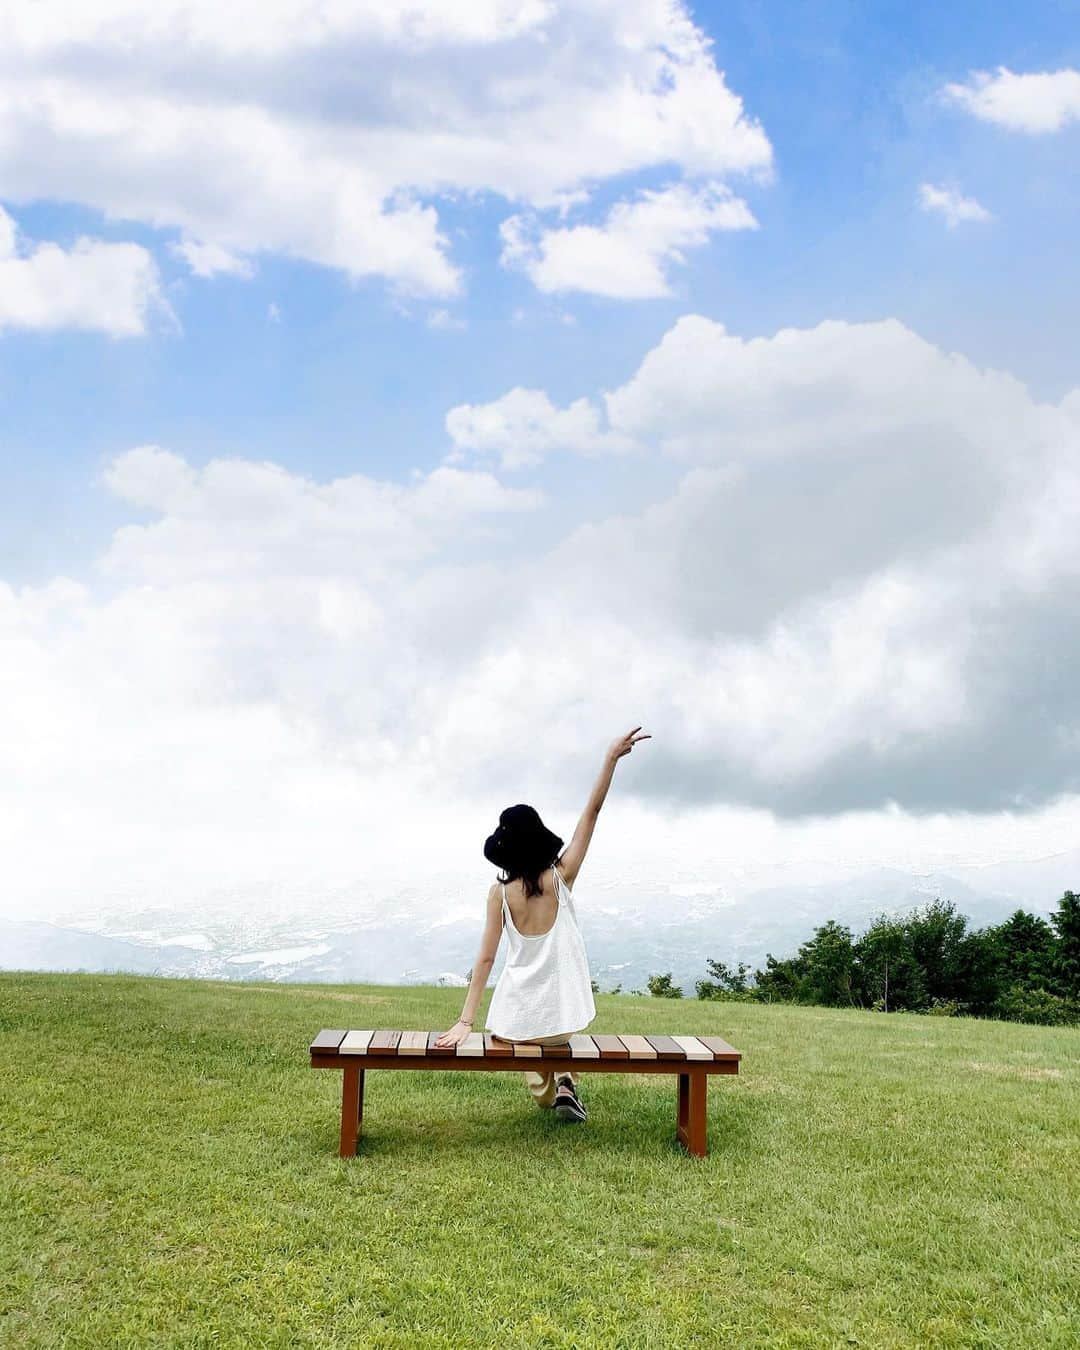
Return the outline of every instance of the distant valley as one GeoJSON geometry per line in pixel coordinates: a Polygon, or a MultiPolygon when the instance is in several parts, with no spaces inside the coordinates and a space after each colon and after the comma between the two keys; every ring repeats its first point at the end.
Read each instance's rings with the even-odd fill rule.
{"type": "MultiPolygon", "coordinates": [[[[0,969],[112,971],[233,980],[464,984],[479,940],[482,904],[428,900],[420,891],[387,898],[339,896],[319,908],[278,895],[273,906],[202,903],[193,905],[125,906],[94,915],[57,916],[50,921],[0,920],[0,969]]],[[[578,910],[594,975],[603,989],[641,989],[650,974],[668,970],[689,994],[709,958],[759,965],[767,953],[788,954],[820,923],[832,917],[860,931],[880,912],[899,913],[938,896],[953,901],[976,927],[999,921],[1018,907],[1048,912],[1066,888],[1080,889],[1080,849],[1038,860],[954,867],[947,873],[919,874],[891,868],[818,868],[814,879],[800,879],[798,867],[738,871],[706,889],[691,881],[592,884],[584,874],[576,886],[578,910]]],[[[436,895],[453,894],[448,887],[435,887],[436,895]]]]}

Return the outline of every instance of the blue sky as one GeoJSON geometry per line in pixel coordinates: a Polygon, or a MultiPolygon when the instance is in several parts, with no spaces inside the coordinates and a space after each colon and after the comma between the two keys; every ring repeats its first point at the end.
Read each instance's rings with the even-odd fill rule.
{"type": "MultiPolygon", "coordinates": [[[[1078,276],[1075,260],[1078,130],[1040,139],[1006,134],[935,101],[940,87],[977,69],[1045,70],[1080,64],[1080,5],[896,5],[743,3],[693,6],[693,18],[713,40],[715,60],[775,147],[776,179],[747,193],[761,230],[716,236],[673,272],[671,297],[631,303],[578,295],[540,297],[526,279],[498,266],[498,226],[507,204],[492,196],[438,205],[456,258],[466,271],[467,293],[446,308],[465,328],[432,332],[423,321],[432,304],[396,301],[379,279],[355,283],[327,268],[265,254],[253,279],[195,278],[166,250],[177,230],[155,230],[68,202],[7,200],[8,208],[27,237],[70,244],[79,234],[140,242],[156,256],[180,329],[157,322],[143,338],[117,339],[94,333],[6,331],[0,341],[3,566],[8,579],[36,581],[92,558],[120,517],[97,481],[102,459],[135,442],[157,441],[200,463],[218,454],[266,457],[319,478],[363,469],[393,478],[435,463],[445,449],[444,413],[457,402],[486,400],[517,384],[542,386],[559,402],[620,383],[678,315],[692,308],[749,337],[835,317],[857,320],[896,315],[932,341],[1024,378],[1039,397],[1059,397],[1076,383],[1078,276]],[[916,188],[924,180],[955,182],[995,213],[992,227],[950,230],[915,206],[916,188]]],[[[597,190],[596,202],[671,175],[663,169],[619,177],[597,190]]]]}
{"type": "MultiPolygon", "coordinates": [[[[70,702],[80,764],[126,763],[133,782],[197,718],[196,747],[218,715],[274,718],[284,756],[307,784],[394,776],[391,795],[441,772],[484,801],[502,746],[529,735],[520,681],[494,671],[539,648],[549,714],[586,735],[603,719],[658,722],[654,775],[634,788],[646,814],[720,808],[798,816],[886,810],[946,811],[964,857],[989,849],[1003,811],[1059,811],[1079,783],[1080,710],[1036,652],[1049,634],[1070,636],[1076,560],[1068,542],[1078,457],[1079,390],[1080,3],[1004,5],[529,3],[339,7],[321,36],[301,0],[272,0],[247,26],[204,0],[169,0],[151,12],[130,0],[17,2],[0,22],[0,282],[0,565],[14,659],[8,714],[16,727],[42,687],[70,702]],[[520,605],[512,635],[472,611],[520,605]],[[110,683],[118,651],[131,686],[123,698],[110,683]],[[581,656],[575,675],[560,665],[559,646],[581,656]]],[[[579,749],[535,768],[534,791],[569,801],[589,759],[579,749]]],[[[28,754],[46,803],[71,766],[28,754]]],[[[182,804],[150,793],[143,828],[154,839],[182,804]]],[[[248,731],[223,755],[259,777],[248,731]]],[[[90,838],[94,810],[67,802],[90,838]]]]}

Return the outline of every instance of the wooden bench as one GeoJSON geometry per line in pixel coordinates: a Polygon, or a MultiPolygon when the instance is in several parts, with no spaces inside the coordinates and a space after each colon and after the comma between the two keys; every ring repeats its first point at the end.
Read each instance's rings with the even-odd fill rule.
{"type": "Polygon", "coordinates": [[[677,1137],[691,1155],[706,1155],[706,1106],[708,1078],[716,1074],[738,1074],[741,1054],[725,1041],[715,1036],[621,1035],[575,1035],[567,1048],[514,1045],[494,1040],[489,1033],[474,1032],[457,1047],[436,1047],[437,1031],[368,1030],[321,1030],[310,1045],[311,1068],[343,1070],[340,1142],[340,1157],[355,1156],[362,1118],[365,1071],[372,1069],[483,1071],[566,1070],[571,1064],[574,1072],[669,1074],[678,1075],[677,1137]]]}

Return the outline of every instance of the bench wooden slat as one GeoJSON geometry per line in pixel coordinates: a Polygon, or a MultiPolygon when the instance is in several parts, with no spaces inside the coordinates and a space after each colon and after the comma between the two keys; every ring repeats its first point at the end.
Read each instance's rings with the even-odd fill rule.
{"type": "Polygon", "coordinates": [[[714,1058],[718,1060],[734,1060],[738,1062],[741,1058],[741,1054],[725,1040],[716,1036],[701,1036],[697,1038],[710,1050],[714,1058]]]}
{"type": "MultiPolygon", "coordinates": [[[[470,1056],[537,1058],[541,1057],[669,1059],[740,1061],[741,1053],[719,1036],[664,1035],[573,1035],[568,1045],[540,1046],[499,1042],[489,1033],[472,1032],[467,1043],[470,1048],[464,1053],[470,1056]]],[[[312,1054],[336,1053],[352,1056],[379,1055],[454,1056],[456,1047],[437,1047],[433,1044],[442,1033],[437,1031],[360,1030],[322,1029],[310,1044],[312,1054]]]]}
{"type": "Polygon", "coordinates": [[[656,1050],[645,1036],[639,1035],[621,1035],[620,1039],[627,1050],[629,1057],[640,1059],[656,1059],[658,1055],[656,1050]]]}
{"type": "Polygon", "coordinates": [[[471,1032],[465,1040],[456,1047],[456,1055],[462,1057],[482,1057],[484,1053],[484,1038],[481,1032],[471,1032]]]}
{"type": "Polygon", "coordinates": [[[628,1058],[629,1052],[619,1037],[615,1035],[597,1034],[591,1036],[599,1051],[600,1058],[604,1059],[611,1058],[628,1058]]]}
{"type": "Polygon", "coordinates": [[[677,1035],[672,1038],[678,1043],[683,1050],[688,1060],[703,1061],[711,1060],[713,1056],[711,1051],[696,1037],[688,1035],[677,1035]]]}
{"type": "Polygon", "coordinates": [[[347,1033],[345,1029],[337,1030],[322,1029],[311,1043],[309,1049],[311,1053],[322,1052],[320,1053],[336,1052],[347,1033]]]}
{"type": "Polygon", "coordinates": [[[680,1046],[674,1038],[668,1035],[648,1035],[646,1038],[656,1051],[659,1058],[666,1059],[686,1059],[685,1050],[680,1046]]]}

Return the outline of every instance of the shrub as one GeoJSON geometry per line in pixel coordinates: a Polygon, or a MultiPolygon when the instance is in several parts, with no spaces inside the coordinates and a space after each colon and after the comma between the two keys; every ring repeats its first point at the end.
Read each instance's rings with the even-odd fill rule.
{"type": "Polygon", "coordinates": [[[663,974],[648,976],[647,986],[649,994],[655,997],[672,998],[683,998],[683,990],[672,983],[672,975],[670,971],[663,974]]]}
{"type": "Polygon", "coordinates": [[[1045,989],[1027,989],[1016,983],[999,999],[996,1009],[997,1015],[1006,1020],[1047,1026],[1080,1025],[1080,1005],[1070,999],[1056,995],[1045,989]]]}
{"type": "Polygon", "coordinates": [[[696,996],[700,1000],[755,1001],[756,995],[749,985],[750,967],[745,963],[739,962],[737,967],[730,967],[725,963],[709,959],[706,963],[708,968],[710,978],[697,981],[695,986],[696,996]]]}
{"type": "Polygon", "coordinates": [[[733,991],[711,981],[705,980],[698,980],[695,985],[696,996],[699,1000],[712,1001],[756,1002],[763,1001],[756,990],[750,988],[740,991],[733,991]]]}

